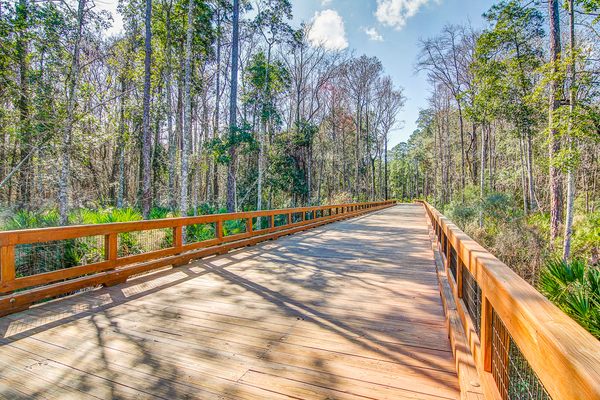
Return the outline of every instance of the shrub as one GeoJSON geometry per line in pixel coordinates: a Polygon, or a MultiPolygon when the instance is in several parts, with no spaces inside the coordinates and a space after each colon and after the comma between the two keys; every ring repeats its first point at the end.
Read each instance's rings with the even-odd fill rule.
{"type": "Polygon", "coordinates": [[[197,242],[211,239],[215,238],[215,229],[213,224],[195,224],[193,225],[189,225],[185,227],[186,233],[186,242],[197,242]]]}
{"type": "Polygon", "coordinates": [[[237,220],[230,220],[224,221],[223,228],[223,235],[226,236],[237,234],[245,232],[246,225],[245,224],[245,220],[241,220],[235,219],[237,220]]]}
{"type": "Polygon", "coordinates": [[[41,212],[22,210],[16,212],[8,218],[3,228],[5,230],[12,230],[36,228],[40,228],[54,226],[58,225],[59,218],[57,210],[53,209],[41,212]]]}
{"type": "Polygon", "coordinates": [[[561,309],[596,337],[600,339],[600,270],[592,266],[588,266],[581,260],[574,260],[570,263],[558,259],[548,261],[540,276],[540,291],[561,309]]]}
{"type": "Polygon", "coordinates": [[[578,257],[585,258],[589,264],[597,267],[600,266],[600,210],[587,215],[583,218],[575,222],[572,240],[572,250],[574,255],[578,257]]]}
{"type": "Polygon", "coordinates": [[[469,205],[465,204],[461,201],[453,201],[445,207],[444,213],[450,220],[463,229],[470,223],[476,220],[478,214],[476,206],[469,205]]]}
{"type": "Polygon", "coordinates": [[[155,206],[150,211],[149,216],[148,214],[148,219],[152,220],[156,219],[160,219],[169,218],[177,216],[170,208],[165,207],[155,206]]]}

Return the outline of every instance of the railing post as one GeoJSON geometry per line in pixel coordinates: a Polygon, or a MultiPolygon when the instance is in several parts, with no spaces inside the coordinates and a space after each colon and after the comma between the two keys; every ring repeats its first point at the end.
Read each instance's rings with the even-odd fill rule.
{"type": "MultiPolygon", "coordinates": [[[[3,288],[8,284],[15,279],[16,275],[15,260],[15,247],[11,245],[12,246],[6,246],[0,247],[0,280],[3,288]]],[[[4,288],[0,289],[0,293],[4,292],[4,288]]]]}
{"type": "Polygon", "coordinates": [[[110,261],[112,265],[115,263],[118,257],[118,233],[109,233],[104,236],[105,240],[104,247],[104,254],[105,260],[110,261]]]}
{"type": "Polygon", "coordinates": [[[292,217],[292,213],[288,213],[287,216],[287,225],[291,225],[293,221],[292,217]]]}
{"type": "Polygon", "coordinates": [[[270,215],[270,228],[273,229],[275,228],[275,217],[274,215],[270,215]]]}
{"type": "Polygon", "coordinates": [[[215,235],[219,242],[221,242],[223,238],[223,221],[221,220],[217,220],[215,226],[215,231],[216,229],[215,235]]]}
{"type": "Polygon", "coordinates": [[[457,274],[456,278],[457,290],[457,294],[459,298],[463,298],[463,271],[464,265],[462,261],[459,256],[458,251],[457,252],[457,274]]]}
{"type": "Polygon", "coordinates": [[[485,371],[491,372],[492,368],[492,316],[493,312],[491,304],[485,295],[486,294],[482,294],[481,327],[481,336],[480,340],[481,344],[481,359],[485,371]]]}
{"type": "MultiPolygon", "coordinates": [[[[110,270],[114,270],[118,256],[118,234],[113,232],[108,234],[104,235],[104,252],[105,260],[109,261],[110,266],[111,266],[110,270]]],[[[107,278],[107,280],[103,282],[103,285],[108,287],[123,283],[127,281],[127,276],[120,276],[116,276],[107,278]]]]}
{"type": "Polygon", "coordinates": [[[182,247],[183,245],[183,226],[175,226],[173,229],[173,247],[178,249],[182,247]]]}
{"type": "Polygon", "coordinates": [[[251,233],[253,232],[253,228],[252,217],[248,217],[247,219],[246,217],[246,231],[247,233],[251,233]]]}

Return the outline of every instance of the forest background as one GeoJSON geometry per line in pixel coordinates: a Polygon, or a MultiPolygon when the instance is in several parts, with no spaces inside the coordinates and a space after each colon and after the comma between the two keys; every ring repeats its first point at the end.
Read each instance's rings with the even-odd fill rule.
{"type": "Polygon", "coordinates": [[[125,28],[120,35],[108,36],[109,16],[95,7],[94,0],[66,0],[62,1],[0,0],[0,227],[10,229],[115,221],[389,199],[408,201],[425,198],[598,337],[600,329],[600,221],[598,175],[600,124],[600,4],[598,0],[499,1],[484,14],[485,27],[477,30],[468,24],[443,26],[438,35],[420,40],[415,70],[430,81],[429,106],[422,111],[410,140],[388,149],[390,131],[398,124],[406,97],[376,58],[338,50],[316,41],[310,23],[293,26],[290,0],[120,0],[118,8],[125,28]]]}

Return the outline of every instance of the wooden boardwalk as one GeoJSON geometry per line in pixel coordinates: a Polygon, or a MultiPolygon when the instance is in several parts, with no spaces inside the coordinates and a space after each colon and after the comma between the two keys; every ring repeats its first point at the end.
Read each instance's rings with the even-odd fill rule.
{"type": "Polygon", "coordinates": [[[421,205],[402,205],[258,245],[129,280],[126,284],[95,290],[40,305],[0,319],[0,398],[83,399],[87,398],[240,399],[453,399],[459,398],[457,379],[438,287],[425,212],[421,205]]]}

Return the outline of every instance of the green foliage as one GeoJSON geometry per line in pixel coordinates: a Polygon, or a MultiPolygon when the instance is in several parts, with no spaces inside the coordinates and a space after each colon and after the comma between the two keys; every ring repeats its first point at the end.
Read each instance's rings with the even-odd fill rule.
{"type": "Polygon", "coordinates": [[[444,210],[445,215],[452,221],[460,227],[464,227],[468,224],[476,219],[478,214],[477,207],[461,201],[456,200],[448,204],[444,210]]]}
{"type": "Polygon", "coordinates": [[[156,207],[151,208],[150,213],[149,211],[148,219],[154,220],[155,219],[160,219],[169,218],[177,216],[170,208],[166,207],[154,206],[156,207]]]}
{"type": "MultiPolygon", "coordinates": [[[[575,0],[575,3],[582,6],[584,12],[588,13],[595,16],[594,20],[593,21],[594,25],[600,21],[600,0],[575,0]]],[[[564,6],[567,7],[567,5],[564,6]]]]}
{"type": "Polygon", "coordinates": [[[223,232],[224,236],[234,235],[235,234],[244,233],[246,228],[245,221],[246,220],[240,219],[236,219],[234,220],[230,220],[224,221],[223,226],[223,232]]]}
{"type": "Polygon", "coordinates": [[[193,225],[189,225],[185,227],[186,241],[189,242],[197,242],[212,239],[216,237],[215,232],[215,228],[214,224],[195,224],[193,225]]]}
{"type": "Polygon", "coordinates": [[[269,156],[270,163],[268,167],[269,184],[275,189],[285,191],[289,193],[294,197],[304,198],[308,194],[307,179],[307,169],[308,159],[312,146],[313,140],[319,129],[317,125],[312,124],[306,121],[300,121],[293,130],[281,133],[275,140],[272,146],[269,156]]]}
{"type": "Polygon", "coordinates": [[[278,127],[281,123],[281,117],[275,103],[278,95],[284,92],[289,88],[290,82],[289,72],[281,61],[267,61],[267,58],[263,52],[258,52],[251,61],[246,71],[246,80],[248,83],[248,88],[242,97],[242,101],[249,105],[256,105],[260,111],[260,117],[263,122],[272,122],[278,127]]]}
{"type": "Polygon", "coordinates": [[[599,267],[600,265],[600,211],[596,211],[586,215],[581,219],[575,222],[572,240],[572,250],[574,255],[587,259],[590,264],[599,267]]]}
{"type": "Polygon", "coordinates": [[[465,201],[455,200],[444,208],[444,214],[462,229],[515,271],[524,279],[535,286],[538,278],[539,272],[543,264],[543,260],[549,252],[545,231],[532,222],[537,218],[543,228],[547,228],[547,218],[538,214],[524,218],[522,210],[513,197],[503,193],[492,193],[481,199],[474,185],[465,189],[465,201]]]}
{"type": "Polygon", "coordinates": [[[212,155],[216,162],[222,165],[228,165],[231,161],[230,149],[245,145],[242,151],[248,151],[257,147],[257,143],[253,134],[251,125],[247,123],[244,123],[240,126],[232,127],[227,134],[215,138],[209,141],[206,145],[208,153],[212,155]]]}
{"type": "Polygon", "coordinates": [[[227,212],[225,208],[220,209],[216,206],[212,204],[208,203],[201,203],[197,208],[195,214],[193,209],[189,211],[188,212],[188,216],[195,215],[207,215],[214,214],[223,213],[227,212]]]}
{"type": "MultiPolygon", "coordinates": [[[[196,224],[185,226],[186,242],[195,242],[207,240],[215,238],[215,223],[210,223],[208,224],[196,224]]],[[[226,208],[221,209],[209,203],[202,203],[194,210],[193,208],[188,211],[187,216],[202,215],[207,215],[221,213],[226,213],[226,208]]]]}
{"type": "Polygon", "coordinates": [[[88,209],[80,209],[71,215],[70,221],[83,224],[94,224],[120,222],[130,222],[142,220],[143,218],[140,212],[131,208],[107,208],[103,209],[92,210],[88,209]]]}
{"type": "Polygon", "coordinates": [[[57,226],[59,218],[57,209],[52,209],[47,211],[39,212],[23,210],[19,210],[10,216],[2,228],[4,230],[16,230],[21,229],[42,228],[46,227],[57,226]]]}
{"type": "Polygon", "coordinates": [[[542,14],[533,6],[525,6],[514,0],[496,3],[484,16],[491,23],[491,28],[485,31],[477,38],[474,61],[471,66],[474,76],[473,104],[467,108],[467,114],[477,121],[485,121],[495,117],[501,117],[513,123],[518,133],[523,134],[531,131],[538,117],[537,104],[532,103],[528,96],[534,85],[536,69],[542,64],[543,54],[540,44],[544,34],[542,14]]]}
{"type": "Polygon", "coordinates": [[[596,337],[600,339],[600,270],[594,267],[586,266],[582,260],[575,260],[569,263],[558,259],[548,261],[541,274],[539,287],[541,291],[555,304],[596,337]]]}
{"type": "MultiPolygon", "coordinates": [[[[82,238],[19,246],[16,258],[16,267],[18,276],[26,276],[31,274],[51,271],[100,261],[104,259],[104,241],[95,237],[84,237],[82,238]]],[[[68,219],[71,224],[93,224],[117,222],[128,222],[141,220],[143,216],[137,211],[130,208],[120,209],[110,208],[96,210],[80,209],[72,212],[68,219]]],[[[59,225],[58,210],[52,209],[41,212],[37,212],[22,210],[15,212],[6,222],[2,229],[7,230],[41,228],[59,225]]],[[[135,233],[122,233],[119,237],[119,252],[125,254],[134,254],[142,251],[139,238],[135,233]]]]}

